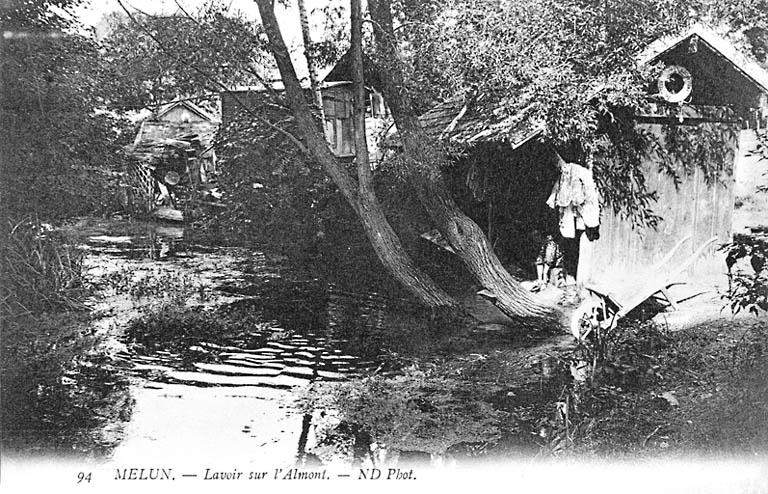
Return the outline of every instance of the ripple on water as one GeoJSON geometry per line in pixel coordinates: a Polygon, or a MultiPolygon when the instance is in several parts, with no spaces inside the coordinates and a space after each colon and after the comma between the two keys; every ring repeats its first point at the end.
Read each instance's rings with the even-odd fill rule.
{"type": "Polygon", "coordinates": [[[278,457],[293,458],[302,425],[301,416],[291,407],[296,391],[314,381],[340,381],[377,368],[380,349],[375,346],[361,347],[359,342],[351,343],[348,336],[379,331],[386,323],[386,299],[374,293],[352,294],[305,275],[261,253],[238,248],[212,248],[189,243],[182,231],[165,232],[148,226],[148,231],[129,236],[100,232],[87,238],[89,262],[97,274],[108,274],[119,268],[134,273],[173,272],[190,278],[208,291],[206,308],[216,310],[252,309],[263,316],[263,321],[235,335],[217,335],[209,340],[186,341],[183,347],[176,341],[165,347],[135,348],[118,354],[121,364],[131,376],[134,413],[127,427],[125,440],[115,453],[115,458],[194,451],[194,444],[206,443],[206,455],[219,449],[222,456],[247,449],[254,459],[262,445],[266,457],[273,461],[278,457]],[[257,408],[248,402],[255,399],[262,403],[257,408]]]}

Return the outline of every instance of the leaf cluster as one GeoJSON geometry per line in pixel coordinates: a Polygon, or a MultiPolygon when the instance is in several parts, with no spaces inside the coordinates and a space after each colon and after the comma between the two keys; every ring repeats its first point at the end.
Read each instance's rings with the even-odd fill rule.
{"type": "Polygon", "coordinates": [[[124,158],[122,148],[133,136],[133,129],[128,123],[101,109],[103,83],[98,47],[89,37],[62,31],[47,31],[33,35],[6,39],[0,46],[0,78],[3,88],[0,96],[0,168],[3,216],[18,217],[34,212],[44,218],[61,218],[71,215],[110,211],[116,206],[119,178],[116,173],[122,166],[124,158]]]}
{"type": "Polygon", "coordinates": [[[729,307],[734,314],[744,310],[756,315],[768,311],[768,262],[768,242],[755,237],[743,236],[736,236],[733,242],[724,245],[719,249],[726,253],[726,263],[728,267],[729,291],[723,296],[729,303],[729,307]],[[745,266],[743,261],[748,262],[749,266],[745,266]]]}
{"type": "Polygon", "coordinates": [[[170,16],[156,16],[135,14],[129,19],[123,14],[114,13],[108,18],[109,32],[101,42],[102,54],[110,74],[110,85],[106,90],[111,106],[124,109],[137,109],[166,102],[178,98],[198,97],[207,93],[218,93],[223,87],[258,84],[266,80],[270,63],[266,53],[260,26],[212,1],[196,13],[186,12],[170,16]]]}
{"type": "MultiPolygon", "coordinates": [[[[406,68],[406,92],[426,108],[444,99],[458,96],[474,102],[476,115],[487,115],[488,123],[508,121],[512,132],[521,120],[544,124],[546,139],[562,149],[576,144],[581,151],[580,161],[593,164],[601,193],[611,207],[634,224],[653,226],[659,221],[652,208],[656,193],[648,190],[642,177],[642,162],[663,143],[633,126],[630,114],[646,105],[648,84],[659,74],[660,66],[637,67],[636,58],[652,41],[699,21],[728,25],[732,31],[748,31],[747,40],[756,40],[765,34],[766,12],[759,12],[759,2],[714,2],[703,0],[683,3],[660,0],[647,1],[561,0],[552,1],[462,0],[415,2],[394,2],[397,43],[402,54],[398,62],[378,56],[375,61],[385,70],[395,62],[406,68]]],[[[690,131],[674,126],[666,138],[675,149],[661,167],[679,181],[681,170],[675,167],[677,159],[689,165],[681,172],[690,174],[695,166],[701,167],[709,184],[729,170],[728,148],[714,134],[732,129],[713,128],[706,130],[704,139],[697,143],[690,131]]]]}

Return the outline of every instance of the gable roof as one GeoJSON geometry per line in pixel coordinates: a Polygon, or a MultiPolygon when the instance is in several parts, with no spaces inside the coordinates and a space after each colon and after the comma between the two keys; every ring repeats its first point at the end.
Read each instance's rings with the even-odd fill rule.
{"type": "MultiPolygon", "coordinates": [[[[327,73],[320,79],[323,83],[344,82],[352,82],[352,69],[351,50],[347,50],[334,65],[329,68],[327,73]]],[[[362,57],[364,76],[366,86],[377,88],[381,87],[381,77],[377,67],[367,55],[363,53],[362,57]]]]}
{"type": "Polygon", "coordinates": [[[665,54],[671,51],[694,36],[696,36],[713,50],[727,60],[737,71],[763,91],[768,93],[768,72],[755,62],[747,58],[731,41],[720,35],[713,29],[703,24],[695,24],[681,34],[664,37],[657,40],[649,45],[638,58],[638,64],[643,65],[655,62],[665,54]]]}
{"type": "Polygon", "coordinates": [[[174,109],[181,106],[205,120],[211,122],[216,121],[215,117],[210,114],[195,104],[188,100],[177,100],[161,106],[158,109],[155,118],[159,119],[174,109]]]}
{"type": "MultiPolygon", "coordinates": [[[[505,141],[514,149],[543,134],[545,129],[543,123],[533,121],[529,113],[524,109],[516,115],[501,118],[494,115],[483,115],[480,109],[467,109],[468,105],[460,98],[454,98],[437,105],[426,112],[418,119],[429,136],[467,144],[482,142],[505,141]]],[[[701,24],[696,24],[682,34],[661,38],[650,44],[637,59],[640,65],[652,63],[695,35],[729,62],[734,68],[762,91],[768,93],[768,72],[753,61],[744,56],[736,46],[713,30],[701,24]]],[[[602,88],[598,87],[589,93],[587,100],[595,96],[602,88]]]]}

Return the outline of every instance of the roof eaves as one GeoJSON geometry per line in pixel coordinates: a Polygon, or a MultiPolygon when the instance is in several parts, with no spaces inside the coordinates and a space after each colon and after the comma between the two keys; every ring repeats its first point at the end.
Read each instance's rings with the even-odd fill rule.
{"type": "Polygon", "coordinates": [[[157,119],[165,115],[175,108],[179,106],[184,106],[190,111],[196,114],[200,117],[206,120],[211,121],[217,120],[211,115],[201,108],[193,103],[189,101],[184,100],[182,101],[175,101],[168,104],[163,107],[159,110],[157,114],[157,119]]]}
{"type": "Polygon", "coordinates": [[[695,34],[712,49],[731,63],[737,71],[741,73],[764,91],[768,93],[768,73],[756,63],[745,57],[733,43],[719,34],[713,29],[702,24],[696,24],[681,34],[661,38],[650,44],[648,48],[638,57],[638,64],[643,65],[651,63],[678,46],[695,34]]]}

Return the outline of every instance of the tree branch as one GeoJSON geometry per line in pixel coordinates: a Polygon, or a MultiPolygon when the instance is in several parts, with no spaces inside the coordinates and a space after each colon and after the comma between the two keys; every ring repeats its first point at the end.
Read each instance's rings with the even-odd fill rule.
{"type": "Polygon", "coordinates": [[[308,148],[302,143],[300,139],[284,129],[274,124],[254,111],[238,97],[224,84],[215,78],[187,60],[177,55],[167,48],[163,44],[149,29],[136,19],[134,15],[128,10],[122,0],[116,0],[119,5],[133,23],[137,25],[144,33],[151,38],[166,55],[190,68],[211,82],[217,87],[225,92],[229,92],[235,102],[243,108],[248,114],[269,127],[283,135],[296,145],[299,150],[306,154],[310,154],[308,148]]]}
{"type": "MultiPolygon", "coordinates": [[[[260,85],[261,84],[268,91],[275,101],[278,101],[280,98],[279,94],[274,89],[270,83],[259,73],[254,69],[248,66],[240,67],[240,69],[254,77],[260,85]]],[[[208,31],[210,30],[205,26],[196,18],[191,15],[181,4],[179,0],[174,0],[174,1],[185,17],[195,23],[201,30],[208,31]]]]}

